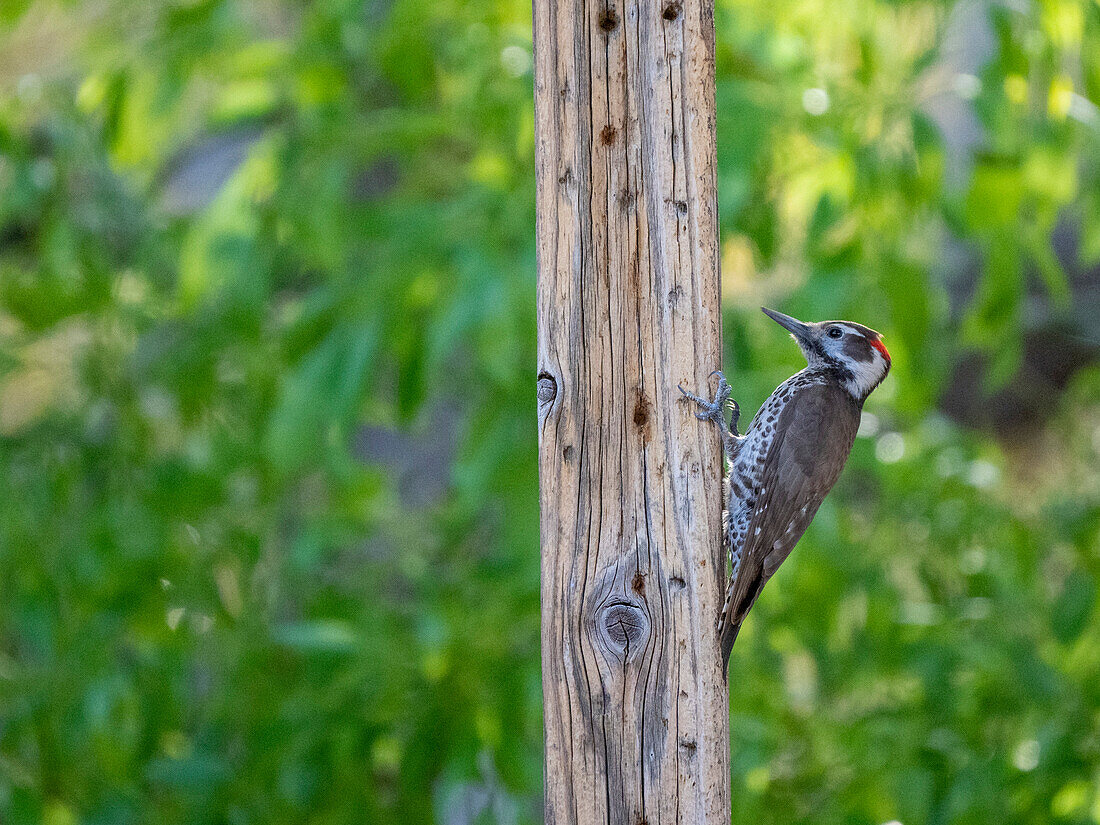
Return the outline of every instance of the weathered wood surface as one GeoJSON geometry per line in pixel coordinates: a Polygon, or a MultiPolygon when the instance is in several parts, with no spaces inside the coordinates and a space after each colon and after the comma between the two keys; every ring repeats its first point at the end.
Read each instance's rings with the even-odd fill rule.
{"type": "Polygon", "coordinates": [[[538,204],[538,379],[542,555],[542,631],[546,748],[546,823],[727,823],[729,815],[728,695],[721,676],[716,629],[724,567],[720,536],[720,450],[714,425],[697,421],[675,385],[702,388],[721,359],[721,337],[716,196],[713,0],[595,3],[584,0],[534,0],[538,204]]]}

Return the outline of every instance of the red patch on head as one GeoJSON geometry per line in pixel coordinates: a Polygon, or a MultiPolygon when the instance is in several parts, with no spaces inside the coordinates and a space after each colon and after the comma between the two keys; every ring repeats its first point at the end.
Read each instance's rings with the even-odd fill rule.
{"type": "Polygon", "coordinates": [[[891,357],[886,347],[880,339],[868,339],[871,346],[878,350],[886,360],[888,364],[891,363],[891,357]]]}

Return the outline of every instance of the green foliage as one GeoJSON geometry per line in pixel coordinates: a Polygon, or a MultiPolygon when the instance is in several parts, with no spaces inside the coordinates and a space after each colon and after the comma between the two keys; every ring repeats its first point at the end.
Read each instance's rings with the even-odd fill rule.
{"type": "MultiPolygon", "coordinates": [[[[5,823],[538,822],[542,815],[534,392],[534,150],[529,3],[129,1],[95,3],[5,3],[0,11],[0,539],[0,820],[5,823]]],[[[1062,0],[1032,5],[726,0],[717,5],[720,202],[727,309],[727,370],[747,411],[799,364],[793,346],[754,307],[767,302],[807,318],[851,317],[883,330],[896,360],[893,376],[875,395],[849,468],[798,550],[755,608],[731,661],[735,822],[1100,823],[1100,618],[1095,607],[1100,546],[1100,374],[1079,374],[1046,432],[1012,448],[954,426],[934,410],[962,345],[985,354],[991,388],[1016,375],[1030,323],[1027,296],[1043,296],[1055,316],[1070,318],[1074,296],[1049,239],[1066,214],[1080,222],[1082,264],[1099,260],[1100,5],[1062,0]],[[964,300],[950,301],[949,247],[961,243],[982,262],[964,300]],[[981,135],[961,150],[944,136],[943,105],[981,135]]]]}

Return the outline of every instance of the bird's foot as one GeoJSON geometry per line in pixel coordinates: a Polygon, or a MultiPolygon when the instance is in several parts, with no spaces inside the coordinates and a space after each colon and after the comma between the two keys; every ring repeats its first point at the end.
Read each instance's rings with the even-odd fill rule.
{"type": "Polygon", "coordinates": [[[722,430],[726,432],[726,424],[724,412],[727,404],[732,404],[733,417],[728,431],[736,436],[740,409],[736,402],[731,402],[731,396],[732,390],[721,371],[716,371],[710,374],[719,376],[719,384],[714,400],[710,401],[686,390],[679,384],[678,388],[683,395],[693,401],[700,407],[700,411],[696,412],[696,417],[701,420],[710,420],[719,425],[722,430]]]}

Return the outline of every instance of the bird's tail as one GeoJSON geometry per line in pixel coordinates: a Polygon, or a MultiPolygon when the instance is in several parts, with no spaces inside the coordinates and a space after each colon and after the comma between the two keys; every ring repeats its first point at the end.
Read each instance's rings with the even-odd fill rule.
{"type": "Polygon", "coordinates": [[[743,621],[743,617],[736,617],[727,613],[723,613],[719,625],[719,636],[724,680],[728,679],[728,667],[732,649],[743,621]]]}
{"type": "Polygon", "coordinates": [[[760,567],[756,565],[750,569],[740,568],[737,576],[730,579],[719,620],[718,627],[724,679],[727,678],[730,655],[743,621],[755,603],[766,580],[760,567]]]}

